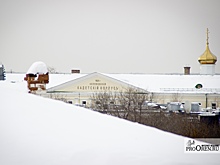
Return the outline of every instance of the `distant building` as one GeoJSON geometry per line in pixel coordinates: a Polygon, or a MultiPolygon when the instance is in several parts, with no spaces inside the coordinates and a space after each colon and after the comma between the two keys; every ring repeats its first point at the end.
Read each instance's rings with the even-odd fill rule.
{"type": "Polygon", "coordinates": [[[92,101],[91,96],[94,94],[104,92],[119,93],[125,90],[130,87],[140,90],[144,93],[151,95],[151,100],[147,100],[150,101],[165,104],[169,102],[178,102],[183,103],[187,101],[200,103],[202,107],[212,107],[212,104],[215,104],[218,108],[220,105],[220,75],[185,75],[181,74],[177,75],[165,74],[106,74],[100,73],[94,72],[96,73],[84,74],[60,75],[51,75],[51,79],[58,80],[65,76],[71,76],[70,81],[67,81],[50,86],[47,90],[47,95],[54,94],[57,96],[63,97],[74,104],[85,104],[89,107],[92,101]],[[200,88],[195,88],[198,84],[203,86],[200,88]]]}
{"type": "Polygon", "coordinates": [[[0,80],[5,80],[5,72],[4,65],[0,64],[0,80]]]}
{"type": "MultiPolygon", "coordinates": [[[[200,65],[200,74],[190,74],[190,67],[184,67],[184,74],[108,74],[98,73],[82,74],[78,71],[73,70],[72,73],[79,73],[77,74],[71,74],[71,79],[68,79],[68,81],[64,81],[61,77],[53,78],[51,79],[63,81],[61,83],[57,83],[51,86],[47,90],[47,95],[55,94],[56,96],[62,97],[69,102],[76,104],[85,105],[89,107],[92,102],[91,96],[97,93],[106,92],[116,93],[116,94],[126,90],[127,88],[131,87],[138,90],[147,95],[151,96],[149,102],[156,102],[162,104],[166,104],[169,102],[176,102],[183,103],[188,102],[193,103],[191,107],[194,112],[198,111],[200,107],[206,108],[207,107],[220,107],[220,75],[215,75],[215,64],[217,60],[216,56],[212,54],[209,48],[208,37],[208,28],[207,31],[207,38],[206,49],[203,55],[198,58],[200,65]]],[[[179,103],[178,105],[177,109],[181,108],[179,103]]],[[[53,76],[62,76],[60,75],[50,75],[53,76]]]]}

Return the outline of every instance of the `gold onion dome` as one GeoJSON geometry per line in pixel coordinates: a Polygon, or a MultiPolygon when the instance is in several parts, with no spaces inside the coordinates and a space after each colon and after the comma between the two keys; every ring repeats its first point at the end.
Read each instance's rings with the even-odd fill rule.
{"type": "Polygon", "coordinates": [[[209,32],[207,27],[207,37],[206,42],[207,40],[206,45],[206,49],[204,53],[200,56],[198,60],[200,64],[215,64],[217,60],[217,57],[213,54],[211,52],[209,48],[209,44],[208,39],[209,39],[208,34],[209,32]]]}

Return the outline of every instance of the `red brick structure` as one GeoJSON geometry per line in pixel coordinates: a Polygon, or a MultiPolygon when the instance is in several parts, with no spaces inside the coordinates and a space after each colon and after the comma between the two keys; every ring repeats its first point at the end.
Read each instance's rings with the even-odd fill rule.
{"type": "Polygon", "coordinates": [[[29,69],[26,75],[26,77],[24,77],[24,80],[27,81],[27,86],[30,91],[28,92],[32,93],[36,93],[36,91],[41,90],[46,90],[46,84],[50,83],[49,82],[49,74],[46,65],[42,62],[36,62],[32,64],[32,65],[29,69]]]}

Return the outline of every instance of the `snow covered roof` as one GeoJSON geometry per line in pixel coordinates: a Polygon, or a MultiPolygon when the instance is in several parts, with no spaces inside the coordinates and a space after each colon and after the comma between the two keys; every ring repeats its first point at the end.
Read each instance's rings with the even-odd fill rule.
{"type": "MultiPolygon", "coordinates": [[[[220,75],[182,75],[160,74],[107,74],[99,73],[110,78],[112,78],[123,82],[143,89],[152,92],[163,92],[167,93],[175,91],[181,92],[192,93],[220,93],[220,75]],[[198,83],[202,84],[203,88],[199,89],[194,88],[198,83]]],[[[50,74],[49,77],[50,77],[50,81],[48,85],[47,84],[47,89],[50,88],[55,87],[64,83],[75,80],[79,78],[81,78],[91,74],[50,74]]],[[[25,74],[11,74],[7,73],[6,76],[6,81],[14,81],[19,82],[23,81],[23,78],[25,74]]],[[[26,82],[24,82],[25,84],[26,86],[26,82]]]]}
{"type": "Polygon", "coordinates": [[[203,92],[207,93],[212,92],[220,93],[220,75],[187,75],[167,74],[103,74],[105,75],[119,80],[130,84],[147,90],[153,92],[169,92],[175,91],[184,92],[188,93],[188,92],[192,93],[199,92],[197,93],[203,92]],[[197,89],[194,87],[198,84],[202,84],[203,88],[201,89],[197,89]]]}
{"type": "Polygon", "coordinates": [[[27,74],[44,74],[48,73],[48,71],[47,67],[45,63],[38,61],[40,62],[37,62],[33,63],[29,69],[28,68],[27,74]]]}
{"type": "MultiPolygon", "coordinates": [[[[152,164],[156,165],[185,164],[192,164],[196,165],[207,164],[219,164],[219,154],[202,153],[194,154],[188,154],[184,153],[184,146],[188,139],[187,138],[146,126],[99,113],[86,109],[54,100],[12,90],[8,88],[5,88],[0,85],[0,96],[1,100],[0,117],[1,124],[0,129],[1,134],[0,139],[0,164],[5,165],[21,164],[24,165],[43,165],[54,164],[59,165],[63,164],[90,165],[120,165],[124,164],[129,165],[141,165],[152,164]]],[[[197,145],[206,144],[206,143],[194,140],[197,145]]]]}
{"type": "MultiPolygon", "coordinates": [[[[147,90],[150,92],[167,93],[177,92],[186,93],[220,93],[220,75],[193,75],[161,74],[113,74],[97,73],[122,82],[142,89],[147,90]],[[203,87],[201,89],[197,89],[194,87],[198,84],[202,84],[203,87]]],[[[80,77],[86,76],[88,75],[92,75],[92,73],[90,74],[77,74],[77,76],[73,77],[72,81],[80,77]],[[81,75],[83,76],[78,76],[81,75]]],[[[62,83],[57,83],[58,86],[62,83]]],[[[51,85],[50,87],[56,87],[51,85]]]]}

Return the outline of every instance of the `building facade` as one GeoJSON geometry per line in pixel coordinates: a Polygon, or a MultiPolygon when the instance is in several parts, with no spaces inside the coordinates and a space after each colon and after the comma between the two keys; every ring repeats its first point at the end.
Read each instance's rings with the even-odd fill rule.
{"type": "Polygon", "coordinates": [[[139,92],[146,94],[149,98],[146,101],[158,103],[162,104],[166,104],[169,102],[178,102],[183,103],[187,101],[192,102],[196,102],[200,103],[203,108],[210,107],[215,103],[218,108],[220,105],[220,75],[168,75],[170,74],[164,75],[138,74],[113,74],[91,73],[78,78],[72,79],[72,80],[50,88],[47,91],[48,97],[53,97],[62,98],[73,104],[85,105],[90,108],[91,104],[93,95],[99,93],[110,93],[117,94],[121,92],[126,92],[128,88],[132,88],[139,92]]]}

